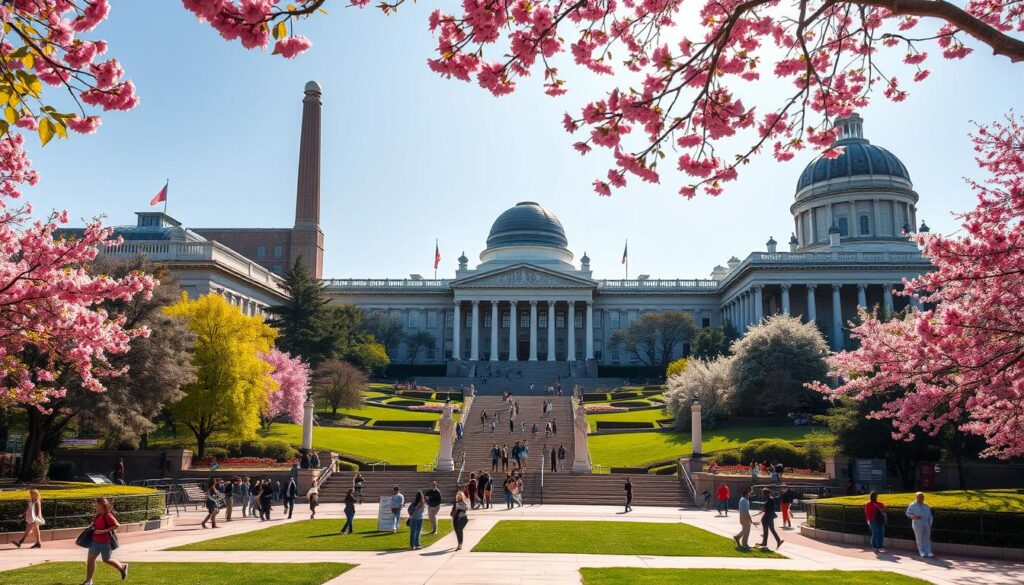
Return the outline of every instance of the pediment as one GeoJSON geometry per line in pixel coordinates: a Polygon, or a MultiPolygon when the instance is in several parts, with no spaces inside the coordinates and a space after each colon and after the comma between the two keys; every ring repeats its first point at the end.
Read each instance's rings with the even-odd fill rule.
{"type": "Polygon", "coordinates": [[[519,264],[481,274],[475,274],[453,282],[453,288],[521,288],[527,289],[546,288],[594,288],[597,284],[591,280],[562,273],[527,264],[519,264]]]}

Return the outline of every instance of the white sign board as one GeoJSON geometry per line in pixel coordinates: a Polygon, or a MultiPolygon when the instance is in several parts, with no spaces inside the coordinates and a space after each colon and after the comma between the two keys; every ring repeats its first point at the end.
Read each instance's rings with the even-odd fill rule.
{"type": "Polygon", "coordinates": [[[394,516],[391,507],[391,496],[381,496],[378,513],[378,531],[390,531],[394,529],[394,516]]]}

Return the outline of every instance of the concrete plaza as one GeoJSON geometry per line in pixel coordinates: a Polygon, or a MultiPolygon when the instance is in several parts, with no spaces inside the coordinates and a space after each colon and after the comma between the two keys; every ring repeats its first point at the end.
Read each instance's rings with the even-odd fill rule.
{"type": "MultiPolygon", "coordinates": [[[[734,512],[727,517],[717,517],[715,512],[638,506],[633,513],[622,514],[619,507],[550,505],[528,506],[510,511],[500,508],[471,512],[463,551],[455,552],[456,539],[453,533],[421,551],[366,552],[362,551],[272,551],[208,552],[170,551],[166,549],[208,539],[238,534],[308,518],[308,511],[299,504],[293,520],[280,519],[280,505],[274,508],[275,519],[267,523],[235,516],[232,522],[220,522],[218,530],[199,528],[203,513],[187,512],[178,517],[173,527],[153,532],[125,534],[115,558],[129,562],[219,563],[272,562],[291,563],[314,562],[345,562],[359,565],[328,583],[371,583],[382,585],[511,585],[580,584],[580,567],[705,568],[804,570],[872,570],[891,571],[945,585],[1024,584],[1024,566],[1015,563],[961,558],[939,558],[923,560],[901,552],[876,556],[869,550],[822,543],[800,536],[797,530],[779,531],[785,542],[780,551],[788,559],[776,559],[611,555],[476,553],[469,551],[501,519],[638,521],[643,522],[684,522],[730,538],[738,529],[738,517],[734,512]]],[[[0,572],[46,561],[76,561],[84,564],[85,552],[70,541],[45,542],[43,549],[4,549],[0,554],[0,572]]],[[[340,505],[322,505],[317,518],[338,518],[339,530],[343,520],[340,505]]],[[[377,504],[359,505],[356,517],[375,517],[377,504]]],[[[542,534],[523,534],[528,539],[544,538],[542,534]]],[[[442,508],[442,517],[446,519],[447,507],[442,508]]]]}

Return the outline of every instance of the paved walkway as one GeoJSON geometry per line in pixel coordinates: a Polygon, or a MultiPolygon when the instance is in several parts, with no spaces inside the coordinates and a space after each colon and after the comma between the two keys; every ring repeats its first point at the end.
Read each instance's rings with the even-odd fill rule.
{"type": "MultiPolygon", "coordinates": [[[[338,585],[350,583],[389,585],[513,585],[578,584],[580,567],[717,568],[812,570],[836,569],[893,571],[943,585],[1024,584],[1024,564],[956,558],[938,558],[925,561],[901,552],[876,557],[871,551],[816,542],[800,536],[796,530],[780,532],[786,542],[781,551],[788,559],[761,559],[619,555],[488,553],[469,552],[494,524],[501,519],[586,520],[665,522],[682,521],[728,537],[738,530],[737,516],[717,517],[714,512],[642,507],[627,515],[612,507],[545,505],[507,511],[502,508],[471,513],[463,552],[454,552],[456,541],[454,532],[422,551],[370,552],[288,552],[282,551],[224,552],[188,552],[163,549],[207,539],[246,532],[290,521],[281,519],[262,523],[248,518],[219,523],[223,528],[202,530],[198,524],[203,514],[192,512],[182,514],[174,527],[154,532],[124,535],[116,558],[129,561],[174,562],[346,562],[360,565],[329,583],[338,585]]],[[[0,549],[0,571],[47,561],[84,561],[84,552],[69,541],[46,543],[41,550],[0,549]]],[[[317,517],[338,519],[340,529],[342,514],[339,505],[323,505],[317,517]]],[[[359,506],[358,517],[375,517],[376,505],[359,506]]],[[[308,518],[308,514],[297,514],[292,522],[308,518]]]]}

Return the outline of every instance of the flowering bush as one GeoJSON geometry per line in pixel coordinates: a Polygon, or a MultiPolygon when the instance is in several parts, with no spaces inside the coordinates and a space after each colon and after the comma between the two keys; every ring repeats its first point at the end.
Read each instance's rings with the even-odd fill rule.
{"type": "MultiPolygon", "coordinates": [[[[430,403],[419,405],[411,406],[407,408],[410,410],[422,411],[429,412],[441,412],[444,406],[444,403],[430,403]]],[[[461,412],[461,408],[457,405],[454,405],[454,412],[457,413],[461,412]]]]}
{"type": "Polygon", "coordinates": [[[216,462],[220,468],[238,468],[271,467],[289,467],[296,462],[292,460],[279,462],[271,458],[259,457],[240,457],[236,458],[212,459],[207,458],[196,460],[192,462],[192,468],[209,467],[212,463],[216,462]]]}
{"type": "MultiPolygon", "coordinates": [[[[719,465],[717,473],[720,475],[745,475],[749,476],[751,473],[751,465],[719,465]]],[[[783,473],[783,477],[787,476],[824,476],[823,472],[810,469],[785,467],[783,473]]],[[[760,466],[759,477],[770,477],[771,473],[766,467],[760,466]]],[[[703,471],[710,472],[710,464],[705,464],[703,471]]]]}
{"type": "Polygon", "coordinates": [[[628,412],[629,409],[623,407],[613,406],[606,404],[585,404],[585,411],[589,414],[602,414],[615,413],[628,412]]]}

